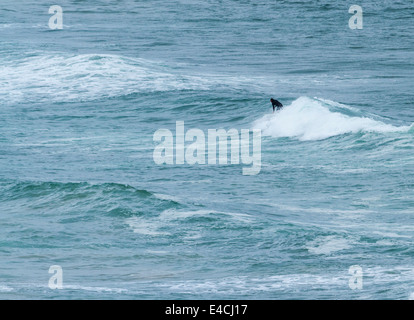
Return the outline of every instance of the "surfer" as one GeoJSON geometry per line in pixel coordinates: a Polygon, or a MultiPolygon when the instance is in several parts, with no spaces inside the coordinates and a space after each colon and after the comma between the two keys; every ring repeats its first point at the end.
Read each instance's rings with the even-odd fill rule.
{"type": "Polygon", "coordinates": [[[277,112],[278,111],[283,108],[283,106],[279,101],[272,98],[271,97],[270,101],[272,104],[273,108],[273,112],[275,112],[276,107],[277,108],[277,112]]]}

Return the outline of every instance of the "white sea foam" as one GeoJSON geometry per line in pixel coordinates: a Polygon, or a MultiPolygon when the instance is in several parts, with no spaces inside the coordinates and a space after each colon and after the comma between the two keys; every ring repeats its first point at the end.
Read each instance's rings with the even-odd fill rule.
{"type": "MultiPolygon", "coordinates": [[[[29,57],[14,59],[7,58],[0,61],[0,102],[13,104],[27,101],[42,102],[48,101],[57,102],[91,101],[103,98],[122,96],[135,93],[176,91],[185,90],[210,90],[219,87],[226,86],[230,88],[259,90],[270,81],[262,77],[251,77],[212,73],[192,74],[173,67],[164,66],[157,62],[145,59],[107,54],[90,54],[72,55],[60,53],[52,54],[46,54],[38,52],[31,52],[29,57]]],[[[4,24],[4,28],[9,26],[4,24]]]]}
{"type": "Polygon", "coordinates": [[[352,111],[357,112],[360,111],[356,108],[343,104],[337,102],[332,100],[315,97],[314,98],[314,99],[323,103],[326,104],[336,107],[349,110],[352,111]]]}
{"type": "MultiPolygon", "coordinates": [[[[334,290],[340,298],[355,297],[355,292],[349,289],[349,282],[350,276],[348,272],[348,268],[343,268],[339,267],[336,273],[328,271],[318,274],[304,273],[282,274],[270,276],[256,277],[247,277],[246,276],[199,280],[173,281],[157,285],[172,292],[192,295],[197,294],[246,295],[252,295],[256,296],[268,292],[287,292],[291,291],[296,292],[303,292],[305,297],[313,296],[312,290],[330,292],[330,290],[334,290]]],[[[367,287],[377,288],[379,290],[361,292],[358,296],[361,299],[378,299],[381,295],[382,287],[393,287],[397,283],[405,283],[408,287],[412,278],[412,271],[408,268],[403,267],[390,269],[386,268],[371,268],[363,266],[363,273],[366,280],[367,287]]],[[[409,289],[409,299],[414,299],[414,292],[410,293],[409,289]]]]}
{"type": "Polygon", "coordinates": [[[114,293],[119,294],[128,292],[128,290],[127,289],[117,288],[98,287],[94,287],[77,285],[76,285],[65,285],[64,288],[66,290],[80,290],[93,292],[106,293],[114,293]]]}
{"type": "Polygon", "coordinates": [[[266,115],[254,122],[254,129],[261,129],[263,134],[277,138],[282,137],[287,137],[296,138],[300,140],[319,140],[348,133],[367,132],[406,132],[410,130],[409,126],[398,127],[378,121],[372,119],[367,117],[351,116],[338,112],[333,112],[325,104],[329,104],[329,99],[324,101],[312,99],[305,97],[300,97],[291,104],[275,114],[266,115]]]}
{"type": "Polygon", "coordinates": [[[28,100],[41,102],[47,100],[68,102],[75,101],[88,101],[103,98],[142,92],[151,92],[198,89],[199,90],[208,89],[210,81],[201,77],[176,74],[148,60],[130,58],[114,55],[82,54],[84,55],[40,55],[19,60],[7,61],[2,61],[0,69],[0,95],[2,102],[20,102],[28,100]]]}
{"type": "MultiPolygon", "coordinates": [[[[181,220],[199,216],[199,217],[220,216],[224,219],[230,219],[234,223],[249,224],[253,221],[253,217],[247,214],[216,211],[210,210],[177,210],[167,209],[158,216],[156,217],[134,217],[126,219],[126,223],[132,228],[133,232],[138,234],[157,237],[158,236],[169,236],[171,233],[163,231],[163,229],[170,229],[173,224],[179,224],[181,220]]],[[[189,240],[201,238],[201,234],[193,230],[185,230],[183,234],[183,239],[189,240]]]]}
{"type": "Polygon", "coordinates": [[[177,197],[169,195],[157,193],[156,193],[153,195],[157,198],[161,200],[172,201],[179,203],[181,200],[177,197]]]}
{"type": "Polygon", "coordinates": [[[171,291],[190,294],[213,294],[217,293],[224,294],[248,294],[278,290],[288,290],[293,288],[304,287],[311,285],[317,285],[321,288],[328,288],[334,286],[347,288],[347,279],[343,276],[318,275],[308,274],[288,274],[282,275],[266,276],[262,278],[232,277],[222,279],[206,280],[202,281],[196,280],[181,281],[160,285],[162,287],[168,287],[171,291]]]}
{"type": "Polygon", "coordinates": [[[162,212],[160,216],[162,219],[166,219],[171,220],[187,218],[195,216],[208,216],[214,214],[219,215],[223,215],[235,220],[245,223],[250,223],[253,217],[247,214],[237,213],[225,212],[210,210],[201,210],[183,211],[171,210],[169,209],[162,212]]]}
{"type": "Polygon", "coordinates": [[[156,223],[156,221],[153,222],[145,220],[144,218],[137,217],[133,217],[131,218],[126,219],[126,223],[132,228],[134,233],[137,233],[142,235],[155,236],[164,236],[169,234],[170,233],[159,231],[160,225],[156,223]]]}
{"type": "Polygon", "coordinates": [[[410,235],[401,235],[393,232],[379,231],[374,231],[371,233],[378,235],[383,236],[381,237],[392,238],[410,239],[413,237],[410,235]]]}
{"type": "Polygon", "coordinates": [[[3,285],[0,285],[0,292],[9,292],[13,291],[13,288],[3,285]]]}
{"type": "Polygon", "coordinates": [[[321,237],[307,244],[306,247],[310,253],[314,254],[323,255],[328,255],[335,252],[351,248],[352,246],[349,240],[347,239],[335,236],[328,236],[324,237],[321,237]]]}
{"type": "MultiPolygon", "coordinates": [[[[19,23],[10,23],[6,24],[0,24],[0,29],[49,29],[48,25],[43,23],[37,24],[19,23]]],[[[68,28],[72,26],[64,25],[64,28],[68,28]]]]}
{"type": "MultiPolygon", "coordinates": [[[[264,292],[275,291],[294,290],[295,292],[302,291],[308,295],[311,290],[332,290],[334,287],[336,291],[342,297],[346,298],[349,293],[355,294],[349,290],[349,277],[348,268],[339,268],[336,272],[328,271],[319,274],[305,273],[279,274],[260,277],[249,277],[243,276],[212,279],[196,280],[174,281],[156,285],[175,293],[196,294],[222,294],[229,295],[233,294],[238,295],[256,295],[264,292]]],[[[396,282],[409,284],[413,275],[413,269],[408,267],[384,268],[379,267],[373,268],[363,266],[363,274],[373,287],[378,287],[378,292],[367,292],[359,297],[363,299],[376,299],[383,286],[393,286],[396,282]]],[[[409,299],[414,299],[414,292],[409,295],[409,299]]]]}

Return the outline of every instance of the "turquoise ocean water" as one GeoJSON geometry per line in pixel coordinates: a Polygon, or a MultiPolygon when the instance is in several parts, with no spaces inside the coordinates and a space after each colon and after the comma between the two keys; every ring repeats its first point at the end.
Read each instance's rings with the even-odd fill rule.
{"type": "Polygon", "coordinates": [[[148,1],[59,0],[54,3],[30,0],[19,1],[1,0],[0,11],[0,299],[405,299],[414,298],[414,115],[413,73],[414,47],[414,4],[409,1],[266,1],[196,0],[148,1]],[[243,176],[240,165],[155,165],[153,133],[163,127],[174,132],[176,121],[185,121],[186,129],[262,129],[262,166],[259,175],[243,176]],[[348,8],[355,3],[363,8],[363,30],[350,30],[348,8]],[[63,8],[63,30],[50,30],[48,9],[53,3],[63,8]],[[63,267],[63,290],[51,290],[48,286],[50,265],[63,267]],[[349,268],[357,264],[363,270],[363,289],[351,291],[349,268]],[[275,116],[271,114],[270,96],[278,99],[287,106],[275,116]]]}

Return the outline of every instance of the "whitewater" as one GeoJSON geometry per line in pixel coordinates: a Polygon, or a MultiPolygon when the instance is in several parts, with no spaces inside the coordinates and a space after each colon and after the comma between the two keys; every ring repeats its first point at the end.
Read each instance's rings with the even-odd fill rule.
{"type": "Polygon", "coordinates": [[[318,140],[349,133],[367,132],[384,133],[391,133],[393,132],[408,133],[414,126],[395,126],[373,119],[368,116],[362,116],[358,115],[358,111],[332,101],[322,100],[316,98],[312,99],[305,97],[301,97],[293,101],[289,106],[274,114],[269,114],[256,121],[252,127],[259,129],[265,134],[276,138],[285,137],[296,138],[303,141],[310,140],[318,140]],[[342,109],[347,113],[341,112],[342,109]]]}

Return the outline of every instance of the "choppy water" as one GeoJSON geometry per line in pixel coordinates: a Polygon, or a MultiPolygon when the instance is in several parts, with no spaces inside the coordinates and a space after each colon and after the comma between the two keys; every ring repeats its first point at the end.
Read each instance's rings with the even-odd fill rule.
{"type": "Polygon", "coordinates": [[[349,30],[349,3],[341,1],[116,1],[58,1],[64,11],[64,30],[52,31],[48,28],[50,2],[1,0],[0,13],[0,298],[19,298],[250,299],[408,299],[414,295],[414,162],[413,61],[414,5],[408,1],[363,1],[364,29],[349,30]],[[155,165],[153,133],[162,127],[174,131],[176,121],[185,121],[186,128],[263,129],[261,174],[250,176],[241,175],[241,165],[155,165]],[[50,265],[63,267],[63,290],[55,291],[48,289],[50,265]],[[363,290],[349,289],[349,266],[360,265],[363,271],[363,290]],[[280,99],[287,107],[276,115],[271,115],[270,96],[280,99]]]}

